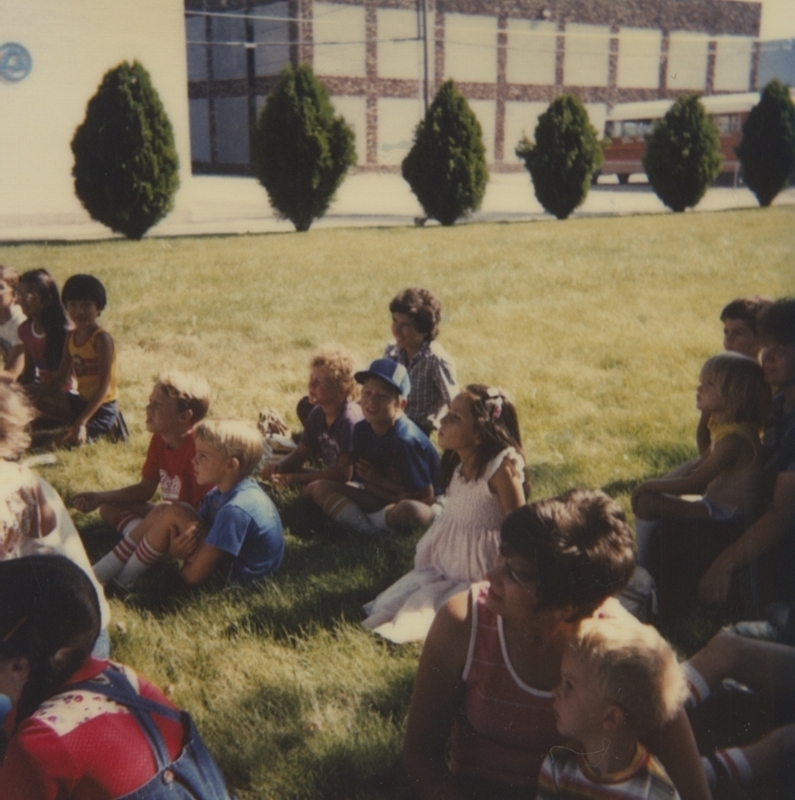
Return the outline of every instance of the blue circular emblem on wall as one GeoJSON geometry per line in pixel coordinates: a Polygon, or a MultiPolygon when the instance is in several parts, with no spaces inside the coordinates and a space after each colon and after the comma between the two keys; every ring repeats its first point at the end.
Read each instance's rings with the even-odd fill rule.
{"type": "Polygon", "coordinates": [[[22,80],[30,73],[32,66],[32,59],[27,49],[18,43],[6,43],[0,46],[0,77],[12,82],[17,82],[22,80]]]}

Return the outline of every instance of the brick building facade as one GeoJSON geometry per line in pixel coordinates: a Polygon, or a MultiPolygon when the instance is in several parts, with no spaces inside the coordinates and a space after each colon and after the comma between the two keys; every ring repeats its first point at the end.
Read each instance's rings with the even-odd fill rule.
{"type": "Polygon", "coordinates": [[[397,170],[411,143],[413,129],[443,80],[454,77],[482,124],[490,168],[500,171],[518,168],[513,148],[524,133],[532,135],[538,115],[562,92],[575,93],[585,103],[596,129],[602,129],[607,110],[618,103],[669,98],[694,89],[706,94],[750,91],[758,87],[761,4],[736,0],[334,0],[185,0],[192,160],[195,173],[250,174],[248,130],[285,63],[310,63],[329,90],[335,107],[355,129],[359,170],[397,170]]]}

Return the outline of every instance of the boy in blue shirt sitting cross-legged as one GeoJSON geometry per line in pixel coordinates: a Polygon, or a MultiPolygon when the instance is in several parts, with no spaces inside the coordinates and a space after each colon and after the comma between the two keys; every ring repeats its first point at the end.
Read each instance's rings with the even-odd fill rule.
{"type": "Polygon", "coordinates": [[[367,370],[355,374],[356,381],[362,385],[360,401],[364,418],[354,427],[353,440],[354,484],[323,480],[309,484],[307,492],[327,516],[342,524],[364,533],[378,533],[393,529],[406,529],[429,526],[436,514],[435,500],[440,463],[437,451],[422,430],[403,414],[411,384],[405,366],[383,357],[372,362],[367,370]]]}
{"type": "Polygon", "coordinates": [[[215,573],[223,572],[230,583],[244,585],[263,578],[276,571],[282,560],[284,543],[281,520],[273,503],[251,476],[257,469],[262,458],[263,446],[261,435],[251,424],[232,420],[208,420],[196,426],[194,467],[199,485],[216,485],[205,498],[197,512],[186,504],[164,503],[154,508],[130,535],[138,541],[136,551],[116,577],[116,581],[123,586],[129,586],[166,554],[183,560],[180,576],[189,586],[204,583],[215,573]]]}

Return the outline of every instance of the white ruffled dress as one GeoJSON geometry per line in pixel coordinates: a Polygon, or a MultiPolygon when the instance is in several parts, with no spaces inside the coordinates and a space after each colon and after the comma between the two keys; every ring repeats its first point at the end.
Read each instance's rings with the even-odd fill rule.
{"type": "Polygon", "coordinates": [[[417,544],[414,568],[363,608],[368,617],[362,622],[363,626],[396,643],[424,640],[437,610],[454,595],[469,588],[472,584],[483,580],[493,565],[499,550],[499,531],[505,515],[496,494],[489,491],[488,482],[506,458],[512,461],[520,474],[524,468],[524,461],[514,448],[508,447],[491,460],[481,478],[466,482],[457,466],[449,486],[443,511],[417,544]]]}

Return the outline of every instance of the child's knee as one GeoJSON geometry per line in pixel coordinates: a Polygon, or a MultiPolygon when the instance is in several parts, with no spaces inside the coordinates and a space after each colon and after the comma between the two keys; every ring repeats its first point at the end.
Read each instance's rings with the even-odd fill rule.
{"type": "Polygon", "coordinates": [[[397,530],[408,530],[419,527],[427,527],[433,519],[434,514],[431,507],[417,501],[409,500],[402,500],[387,510],[385,517],[388,526],[397,530]]]}

